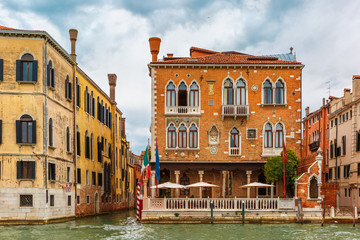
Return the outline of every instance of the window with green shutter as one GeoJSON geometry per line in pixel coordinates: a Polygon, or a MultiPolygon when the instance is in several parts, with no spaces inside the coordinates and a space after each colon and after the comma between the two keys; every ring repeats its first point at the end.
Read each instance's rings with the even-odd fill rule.
{"type": "Polygon", "coordinates": [[[17,179],[35,179],[35,162],[33,161],[17,161],[17,179]]]}
{"type": "Polygon", "coordinates": [[[34,60],[34,58],[31,54],[27,53],[21,57],[21,59],[16,61],[16,81],[21,82],[37,82],[38,62],[37,60],[34,60]]]}
{"type": "Polygon", "coordinates": [[[0,59],[0,81],[3,81],[3,77],[4,73],[3,75],[4,69],[3,59],[0,59]]]}

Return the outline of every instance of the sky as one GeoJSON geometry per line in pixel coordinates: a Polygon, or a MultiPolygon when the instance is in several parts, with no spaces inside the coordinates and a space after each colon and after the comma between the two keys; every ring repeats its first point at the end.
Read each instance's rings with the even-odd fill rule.
{"type": "Polygon", "coordinates": [[[80,66],[105,92],[109,93],[107,73],[117,73],[116,101],[126,120],[126,133],[133,152],[138,155],[146,146],[150,135],[151,87],[147,64],[151,61],[148,38],[155,36],[162,38],[159,58],[173,52],[175,56],[189,56],[189,48],[193,46],[219,51],[237,51],[255,55],[287,53],[292,46],[298,60],[306,66],[303,70],[303,109],[309,105],[311,112],[321,106],[322,99],[329,96],[329,80],[330,82],[330,95],[342,97],[344,88],[352,88],[352,76],[360,73],[360,19],[357,15],[360,11],[360,1],[349,1],[307,0],[212,0],[112,0],[2,0],[0,4],[0,25],[27,30],[45,30],[65,49],[70,52],[69,28],[75,28],[79,31],[77,43],[77,60],[80,66]]]}

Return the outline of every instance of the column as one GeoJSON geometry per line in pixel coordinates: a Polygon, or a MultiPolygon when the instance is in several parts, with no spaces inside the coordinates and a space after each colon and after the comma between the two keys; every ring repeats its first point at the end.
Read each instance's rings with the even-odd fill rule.
{"type": "MultiPolygon", "coordinates": [[[[179,183],[179,179],[180,171],[179,170],[175,170],[175,175],[176,183],[179,184],[181,183],[179,183]]],[[[179,198],[179,189],[177,189],[175,190],[176,194],[176,198],[179,198]]]]}
{"type": "Polygon", "coordinates": [[[143,198],[146,199],[144,198],[148,198],[147,191],[148,191],[147,186],[148,182],[148,178],[146,176],[143,181],[144,185],[144,194],[143,198]]]}
{"type": "MultiPolygon", "coordinates": [[[[155,171],[152,170],[151,173],[151,180],[150,185],[151,187],[156,185],[155,178],[155,171]]],[[[156,197],[156,188],[151,188],[151,197],[154,198],[156,197]]]]}
{"type": "MultiPolygon", "coordinates": [[[[274,194],[274,188],[275,187],[271,186],[271,198],[273,198],[274,194]]],[[[273,182],[271,182],[271,185],[273,185],[273,182]]],[[[296,193],[296,192],[295,191],[295,193],[296,193]]]]}
{"type": "MultiPolygon", "coordinates": [[[[247,179],[247,184],[250,184],[251,182],[251,177],[252,171],[246,171],[247,179]]],[[[250,198],[250,188],[247,188],[247,198],[250,198]]]]}
{"type": "Polygon", "coordinates": [[[225,198],[225,196],[226,190],[225,192],[226,188],[226,171],[222,171],[223,180],[223,184],[221,185],[223,185],[222,190],[222,197],[225,198]]]}
{"type": "MultiPolygon", "coordinates": [[[[198,170],[199,177],[199,181],[202,182],[203,182],[203,179],[204,171],[200,170],[199,172],[198,170]]],[[[202,187],[200,187],[199,190],[200,191],[199,194],[199,198],[202,198],[202,187]]]]}

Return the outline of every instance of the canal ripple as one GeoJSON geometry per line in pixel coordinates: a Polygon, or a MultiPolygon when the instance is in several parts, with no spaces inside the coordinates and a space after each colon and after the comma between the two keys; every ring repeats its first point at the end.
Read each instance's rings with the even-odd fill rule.
{"type": "Polygon", "coordinates": [[[212,225],[208,224],[156,224],[142,225],[137,223],[134,217],[134,211],[92,217],[82,218],[63,223],[32,226],[22,226],[0,227],[0,240],[35,240],[48,239],[53,240],[78,239],[104,239],[108,240],[119,239],[139,239],[143,240],[174,239],[212,239],[216,240],[237,239],[267,239],[271,240],[292,239],[310,240],[315,239],[360,239],[360,225],[353,228],[352,225],[336,224],[326,224],[323,228],[318,224],[247,224],[243,225],[239,224],[216,224],[212,225]]]}

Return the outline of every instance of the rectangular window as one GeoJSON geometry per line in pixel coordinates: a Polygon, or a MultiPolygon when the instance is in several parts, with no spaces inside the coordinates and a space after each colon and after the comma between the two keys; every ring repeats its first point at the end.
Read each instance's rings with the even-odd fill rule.
{"type": "Polygon", "coordinates": [[[87,204],[90,204],[90,197],[91,196],[87,195],[87,204]]]}
{"type": "Polygon", "coordinates": [[[98,173],[98,186],[102,186],[102,173],[98,173]]]}
{"type": "Polygon", "coordinates": [[[358,173],[357,173],[359,177],[360,175],[360,163],[358,163],[358,173]]]}
{"type": "Polygon", "coordinates": [[[333,126],[333,120],[331,120],[331,129],[333,126]]]}
{"type": "Polygon", "coordinates": [[[92,172],[92,185],[95,186],[96,186],[96,173],[94,172],[92,172]]]}
{"type": "Polygon", "coordinates": [[[345,197],[347,197],[347,187],[346,189],[345,187],[344,192],[345,197]]]}
{"type": "Polygon", "coordinates": [[[340,166],[338,166],[337,169],[337,179],[340,179],[340,166]]]}
{"type": "Polygon", "coordinates": [[[333,173],[332,168],[329,168],[329,174],[328,174],[330,181],[332,178],[332,171],[333,173]]]}
{"type": "Polygon", "coordinates": [[[328,182],[329,178],[329,174],[327,173],[325,173],[325,182],[328,182]]]}
{"type": "Polygon", "coordinates": [[[80,197],[81,196],[77,195],[77,203],[79,206],[80,202],[80,197]]]}
{"type": "Polygon", "coordinates": [[[356,150],[357,152],[360,151],[360,131],[357,131],[356,134],[356,150]]]}
{"type": "Polygon", "coordinates": [[[77,183],[80,184],[81,184],[81,170],[79,167],[77,170],[77,183]]]}
{"type": "Polygon", "coordinates": [[[71,167],[69,166],[67,166],[67,182],[71,182],[71,167]]]}
{"type": "Polygon", "coordinates": [[[0,120],[0,144],[2,144],[2,120],[0,120]]]}
{"type": "Polygon", "coordinates": [[[80,109],[81,104],[81,100],[80,102],[81,96],[81,88],[79,84],[77,84],[76,87],[76,101],[77,107],[79,107],[80,109]]]}
{"type": "Polygon", "coordinates": [[[54,206],[55,205],[54,200],[55,202],[54,198],[54,195],[50,195],[50,206],[54,206]]]}
{"type": "Polygon", "coordinates": [[[343,170],[344,170],[343,174],[344,178],[349,178],[350,170],[350,165],[344,165],[343,170]]]}
{"type": "Polygon", "coordinates": [[[55,181],[56,179],[56,172],[55,163],[48,163],[48,179],[52,181],[55,181]]]}
{"type": "Polygon", "coordinates": [[[346,155],[346,136],[343,136],[342,139],[342,145],[343,155],[346,155]]]}
{"type": "Polygon", "coordinates": [[[35,179],[35,162],[33,161],[17,161],[17,179],[35,179]]]}
{"type": "Polygon", "coordinates": [[[89,170],[86,170],[86,185],[90,185],[90,179],[88,178],[90,178],[89,174],[89,170]]]}
{"type": "Polygon", "coordinates": [[[33,207],[33,195],[20,195],[20,207],[33,207]]]}
{"type": "Polygon", "coordinates": [[[71,195],[68,195],[68,206],[71,206],[71,195]]]}

